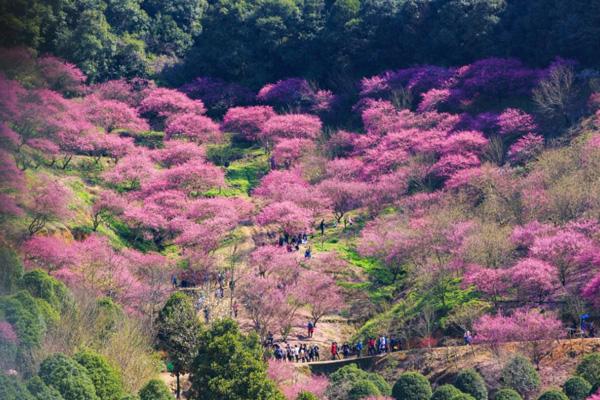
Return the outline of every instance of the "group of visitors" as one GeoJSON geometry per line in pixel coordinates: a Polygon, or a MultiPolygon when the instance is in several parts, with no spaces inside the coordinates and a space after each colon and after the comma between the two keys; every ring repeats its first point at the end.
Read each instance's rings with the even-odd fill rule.
{"type": "Polygon", "coordinates": [[[287,233],[285,233],[279,237],[278,241],[278,245],[281,247],[285,246],[287,251],[290,252],[299,251],[301,245],[306,245],[308,242],[308,237],[307,233],[304,233],[296,235],[290,235],[287,233]]]}
{"type": "Polygon", "coordinates": [[[320,361],[320,350],[318,345],[296,344],[292,346],[288,343],[284,342],[281,346],[278,344],[273,344],[273,354],[275,359],[279,361],[296,362],[307,362],[320,361]]]}

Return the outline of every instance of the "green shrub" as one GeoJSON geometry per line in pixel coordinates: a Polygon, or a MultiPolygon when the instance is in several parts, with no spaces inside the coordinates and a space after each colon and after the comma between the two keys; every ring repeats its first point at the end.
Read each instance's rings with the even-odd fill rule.
{"type": "Polygon", "coordinates": [[[538,373],[535,368],[529,360],[521,355],[517,355],[508,361],[502,370],[502,377],[503,381],[506,386],[515,390],[522,396],[526,396],[531,393],[535,392],[539,389],[541,381],[538,373]]]}
{"type": "Polygon", "coordinates": [[[304,392],[300,392],[297,397],[296,400],[319,400],[317,396],[310,392],[302,391],[304,392]]]}
{"type": "Polygon", "coordinates": [[[461,391],[454,386],[450,384],[446,384],[440,386],[434,390],[431,400],[449,400],[453,397],[462,393],[461,391]]]}
{"type": "Polygon", "coordinates": [[[407,372],[400,375],[400,376],[392,388],[392,396],[397,400],[429,400],[432,395],[432,391],[431,386],[426,377],[416,372],[407,372]]]}
{"type": "Polygon", "coordinates": [[[600,386],[600,353],[592,353],[583,357],[582,361],[578,364],[576,371],[576,375],[580,376],[586,380],[594,387],[600,386]]]}
{"type": "Polygon", "coordinates": [[[468,394],[464,393],[460,393],[451,398],[451,400],[474,400],[476,399],[472,396],[468,394]]]}
{"type": "Polygon", "coordinates": [[[37,400],[64,400],[60,393],[56,389],[45,384],[39,376],[35,376],[27,382],[27,387],[29,391],[33,396],[37,400]]]}
{"type": "Polygon", "coordinates": [[[26,292],[22,292],[16,295],[0,297],[0,319],[2,317],[12,324],[19,339],[20,346],[27,348],[33,348],[39,346],[46,330],[46,323],[34,298],[26,292]]]}
{"type": "Polygon", "coordinates": [[[327,396],[331,399],[345,399],[349,391],[356,385],[363,385],[362,382],[367,381],[373,384],[377,389],[381,395],[390,395],[391,391],[390,385],[379,374],[367,372],[361,369],[355,364],[348,364],[330,375],[330,384],[327,390],[327,396]]]}
{"type": "Polygon", "coordinates": [[[9,294],[15,290],[23,274],[23,267],[21,261],[16,252],[9,248],[4,246],[0,246],[0,295],[5,294],[9,294]]]}
{"type": "Polygon", "coordinates": [[[0,399],[5,400],[36,400],[30,393],[27,389],[19,380],[14,377],[6,376],[0,373],[0,399]]]}
{"type": "Polygon", "coordinates": [[[350,389],[348,393],[347,400],[359,400],[369,396],[378,396],[382,394],[378,389],[374,383],[368,380],[360,380],[354,383],[350,389]]]}
{"type": "Polygon", "coordinates": [[[172,400],[172,396],[169,389],[163,381],[156,379],[150,381],[140,390],[139,394],[140,400],[172,400]]]}
{"type": "Polygon", "coordinates": [[[77,362],[85,368],[88,375],[91,379],[96,389],[96,393],[100,400],[120,400],[125,394],[119,371],[114,367],[102,356],[90,350],[85,350],[77,353],[74,358],[77,362]]]}
{"type": "Polygon", "coordinates": [[[459,390],[472,396],[477,400],[488,400],[488,393],[487,388],[485,382],[479,373],[478,373],[473,369],[467,369],[457,375],[454,384],[459,390]]]}
{"type": "Polygon", "coordinates": [[[521,396],[518,392],[513,389],[508,388],[504,388],[495,393],[494,400],[522,400],[521,396]]]}
{"type": "Polygon", "coordinates": [[[588,396],[592,390],[592,385],[586,380],[580,376],[575,376],[570,378],[564,383],[563,388],[564,392],[570,400],[585,400],[588,396]]]}
{"type": "Polygon", "coordinates": [[[88,375],[85,368],[74,360],[62,354],[58,353],[46,358],[41,364],[39,374],[42,380],[48,385],[52,386],[60,392],[64,400],[99,400],[95,390],[94,383],[88,375]]]}
{"type": "Polygon", "coordinates": [[[538,397],[538,400],[568,400],[568,398],[564,393],[559,390],[555,389],[552,389],[545,392],[538,397]]]}
{"type": "Polygon", "coordinates": [[[44,300],[59,312],[64,312],[73,307],[73,300],[67,287],[61,282],[51,276],[46,272],[38,269],[27,272],[22,278],[20,282],[20,286],[31,294],[33,297],[44,300]]]}

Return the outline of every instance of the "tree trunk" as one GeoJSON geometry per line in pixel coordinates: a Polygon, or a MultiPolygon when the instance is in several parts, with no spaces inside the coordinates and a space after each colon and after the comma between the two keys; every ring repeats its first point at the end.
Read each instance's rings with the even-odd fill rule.
{"type": "Polygon", "coordinates": [[[176,374],[176,398],[179,399],[180,399],[180,374],[178,371],[176,374]]]}

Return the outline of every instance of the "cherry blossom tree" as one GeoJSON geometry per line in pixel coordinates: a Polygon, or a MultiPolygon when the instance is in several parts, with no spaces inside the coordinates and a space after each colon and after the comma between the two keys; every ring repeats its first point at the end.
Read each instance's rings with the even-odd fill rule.
{"type": "Polygon", "coordinates": [[[529,133],[516,141],[509,149],[507,155],[511,163],[516,164],[522,164],[536,158],[542,151],[544,147],[544,139],[542,136],[529,133]]]}
{"type": "Polygon", "coordinates": [[[196,162],[201,162],[205,161],[205,153],[203,148],[194,143],[176,140],[166,141],[163,148],[154,150],[151,154],[152,159],[160,164],[165,168],[169,168],[173,166],[182,164],[193,161],[196,162]]]}
{"type": "Polygon", "coordinates": [[[149,130],[150,128],[146,121],[140,118],[136,109],[123,102],[115,100],[110,100],[102,99],[96,95],[90,95],[85,98],[85,110],[88,118],[93,124],[102,128],[107,132],[110,132],[117,129],[122,129],[137,132],[149,130]]]}
{"type": "Polygon", "coordinates": [[[171,168],[158,171],[149,179],[142,183],[141,191],[144,195],[148,195],[154,192],[172,189],[182,190],[190,196],[198,196],[212,188],[225,187],[224,175],[222,169],[211,164],[189,161],[171,168]]]}
{"type": "Polygon", "coordinates": [[[178,114],[169,118],[166,123],[165,132],[165,139],[169,140],[174,137],[181,137],[200,144],[204,143],[219,142],[221,138],[218,125],[209,118],[201,115],[193,114],[178,114]]]}
{"type": "Polygon", "coordinates": [[[92,227],[93,231],[96,231],[101,222],[105,222],[107,218],[114,216],[118,216],[122,214],[127,206],[126,200],[115,192],[108,190],[103,190],[96,199],[92,207],[92,227]]]}
{"type": "Polygon", "coordinates": [[[108,171],[103,174],[104,179],[111,184],[120,186],[126,189],[131,190],[139,188],[142,182],[144,182],[157,173],[153,163],[148,153],[142,151],[129,154],[129,155],[120,159],[114,168],[108,171]]]}
{"type": "Polygon", "coordinates": [[[296,400],[301,392],[308,392],[313,394],[318,398],[324,398],[325,392],[329,384],[327,377],[321,375],[305,374],[301,372],[292,364],[274,360],[269,360],[268,374],[269,378],[275,382],[284,395],[289,400],[296,400]]]}
{"type": "Polygon", "coordinates": [[[25,207],[31,218],[27,230],[30,236],[32,236],[44,228],[48,222],[67,219],[71,217],[71,212],[68,207],[72,194],[71,190],[66,187],[56,179],[44,174],[39,175],[38,180],[31,188],[29,194],[29,198],[26,202],[25,207]]]}
{"type": "Polygon", "coordinates": [[[27,268],[40,268],[52,272],[71,267],[77,263],[77,254],[71,244],[64,241],[63,239],[52,236],[34,236],[25,242],[21,248],[25,256],[24,260],[27,268]]]}
{"type": "Polygon", "coordinates": [[[280,139],[289,138],[300,138],[313,140],[319,137],[322,127],[321,121],[315,116],[303,114],[288,114],[284,115],[278,115],[271,118],[265,123],[259,135],[259,139],[269,147],[280,139]]]}
{"type": "Polygon", "coordinates": [[[316,149],[314,142],[310,140],[297,138],[293,138],[291,139],[284,139],[277,142],[272,152],[272,158],[276,165],[288,168],[296,161],[301,158],[304,154],[312,152],[316,149]]]}
{"type": "Polygon", "coordinates": [[[222,129],[228,132],[233,132],[237,134],[242,138],[249,141],[254,141],[258,139],[264,125],[268,120],[276,115],[271,106],[252,106],[250,107],[234,107],[229,109],[223,118],[222,129]]]}
{"type": "Polygon", "coordinates": [[[263,208],[256,218],[257,223],[261,225],[274,225],[278,227],[281,232],[287,233],[293,235],[311,230],[312,220],[312,215],[308,210],[304,209],[289,201],[283,201],[270,204],[263,208]]]}
{"type": "Polygon", "coordinates": [[[361,206],[363,204],[363,200],[369,189],[368,184],[358,181],[341,181],[334,179],[328,179],[321,182],[318,187],[331,201],[335,217],[339,223],[346,213],[361,206]]]}
{"type": "Polygon", "coordinates": [[[343,298],[340,293],[339,288],[333,279],[324,273],[317,271],[307,271],[302,274],[302,283],[303,288],[302,293],[303,299],[309,306],[311,318],[315,326],[322,317],[333,312],[338,312],[343,308],[345,303],[343,298]]]}
{"type": "Polygon", "coordinates": [[[45,83],[49,89],[56,91],[68,96],[73,96],[82,93],[84,89],[84,84],[87,78],[84,73],[79,70],[75,65],[50,55],[37,59],[37,66],[39,70],[39,75],[44,79],[45,83]]]}
{"type": "Polygon", "coordinates": [[[140,103],[139,110],[142,115],[148,117],[156,128],[161,128],[166,119],[177,114],[193,114],[200,115],[204,114],[206,110],[201,100],[192,100],[183,93],[176,90],[164,88],[155,88],[149,90],[145,98],[140,103]]]}
{"type": "Polygon", "coordinates": [[[519,299],[524,300],[530,299],[536,301],[542,301],[556,293],[560,285],[557,272],[555,267],[543,261],[530,258],[520,261],[506,272],[516,291],[517,289],[519,299]]]}

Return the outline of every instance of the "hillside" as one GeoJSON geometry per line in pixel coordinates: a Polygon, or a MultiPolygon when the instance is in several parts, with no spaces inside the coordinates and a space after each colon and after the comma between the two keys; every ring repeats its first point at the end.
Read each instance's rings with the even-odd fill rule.
{"type": "Polygon", "coordinates": [[[323,89],[300,77],[268,83],[243,101],[221,84],[201,78],[175,89],[143,78],[117,79],[91,85],[78,67],[53,56],[18,47],[0,50],[0,207],[2,272],[0,290],[1,385],[17,393],[52,393],[59,400],[159,399],[172,393],[156,378],[167,370],[176,382],[185,376],[184,395],[190,399],[295,399],[302,390],[329,400],[401,395],[389,385],[404,378],[404,369],[421,370],[434,386],[451,381],[464,370],[475,367],[484,377],[485,399],[509,384],[499,371],[509,368],[516,353],[527,357],[513,362],[542,379],[527,389],[514,387],[524,398],[537,398],[546,388],[560,386],[572,374],[585,378],[582,400],[595,391],[600,383],[597,341],[555,341],[597,334],[600,304],[600,85],[600,74],[561,58],[544,67],[531,67],[515,59],[487,58],[457,67],[425,66],[393,70],[364,78],[340,93],[323,89]],[[374,367],[375,374],[346,370],[329,376],[303,375],[289,364],[276,361],[278,347],[319,344],[322,360],[331,358],[330,345],[363,343],[383,337],[397,350],[436,348],[390,355],[374,367]],[[307,332],[308,321],[316,327],[312,339],[307,332]],[[440,355],[457,353],[458,363],[440,355]],[[462,346],[465,340],[478,346],[462,346]]]}

